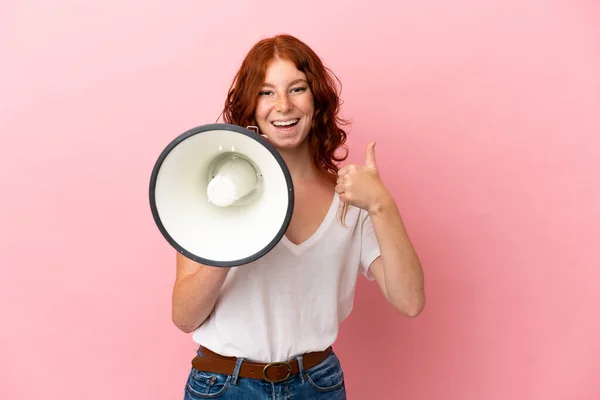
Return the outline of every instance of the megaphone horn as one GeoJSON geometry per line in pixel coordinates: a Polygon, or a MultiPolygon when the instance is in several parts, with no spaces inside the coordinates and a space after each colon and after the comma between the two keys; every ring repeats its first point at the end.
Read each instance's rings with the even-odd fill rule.
{"type": "Polygon", "coordinates": [[[294,205],[294,192],[290,172],[282,157],[269,141],[248,128],[230,124],[207,124],[188,130],[171,141],[160,154],[151,173],[149,196],[153,218],[161,233],[171,246],[187,257],[202,264],[221,267],[228,267],[244,265],[263,257],[281,240],[290,222],[294,205]]]}

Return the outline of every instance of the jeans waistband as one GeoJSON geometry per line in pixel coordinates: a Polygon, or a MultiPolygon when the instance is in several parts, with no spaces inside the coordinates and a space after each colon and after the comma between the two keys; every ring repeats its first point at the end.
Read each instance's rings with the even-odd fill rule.
{"type": "Polygon", "coordinates": [[[309,369],[325,360],[332,351],[331,346],[322,351],[306,353],[287,361],[279,362],[263,363],[251,362],[238,357],[223,356],[206,348],[201,346],[199,350],[204,356],[197,355],[192,361],[192,366],[196,370],[233,375],[235,380],[238,376],[264,380],[270,382],[281,382],[291,377],[300,373],[305,369],[309,369]]]}

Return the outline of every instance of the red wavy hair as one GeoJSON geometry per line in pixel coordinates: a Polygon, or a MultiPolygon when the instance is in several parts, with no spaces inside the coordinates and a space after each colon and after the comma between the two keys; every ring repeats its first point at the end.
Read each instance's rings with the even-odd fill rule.
{"type": "Polygon", "coordinates": [[[315,112],[310,133],[307,138],[315,167],[335,184],[339,168],[338,164],[347,158],[348,152],[345,145],[347,134],[342,126],[349,123],[338,115],[341,103],[335,82],[341,83],[332,71],[325,66],[315,52],[305,43],[290,35],[282,34],[260,40],[248,52],[233,80],[226,99],[223,114],[224,122],[245,127],[250,126],[257,126],[254,116],[260,90],[264,82],[266,71],[270,63],[278,59],[287,60],[295,64],[296,68],[307,76],[308,84],[313,95],[315,112]],[[335,154],[341,147],[345,150],[343,155],[335,154]]]}

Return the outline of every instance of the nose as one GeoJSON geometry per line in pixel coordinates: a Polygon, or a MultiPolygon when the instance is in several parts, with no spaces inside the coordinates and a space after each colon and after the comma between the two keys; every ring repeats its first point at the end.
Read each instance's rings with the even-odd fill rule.
{"type": "Polygon", "coordinates": [[[293,105],[289,99],[288,96],[284,95],[278,98],[276,105],[276,110],[283,113],[285,112],[289,112],[293,107],[293,105]]]}

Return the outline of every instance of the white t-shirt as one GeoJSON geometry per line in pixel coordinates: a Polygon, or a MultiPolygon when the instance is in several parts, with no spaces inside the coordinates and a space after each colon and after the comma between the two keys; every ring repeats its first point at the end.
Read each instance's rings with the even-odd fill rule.
{"type": "Polygon", "coordinates": [[[379,248],[368,213],[364,210],[349,206],[343,226],[340,220],[342,204],[336,192],[326,217],[311,237],[297,246],[285,237],[265,256],[249,264],[232,268],[227,277],[213,311],[203,324],[193,334],[193,341],[221,355],[242,357],[254,362],[269,362],[286,360],[306,352],[323,350],[334,343],[338,334],[338,326],[350,313],[353,307],[356,282],[360,272],[368,279],[373,280],[368,268],[380,254],[379,248]]]}

